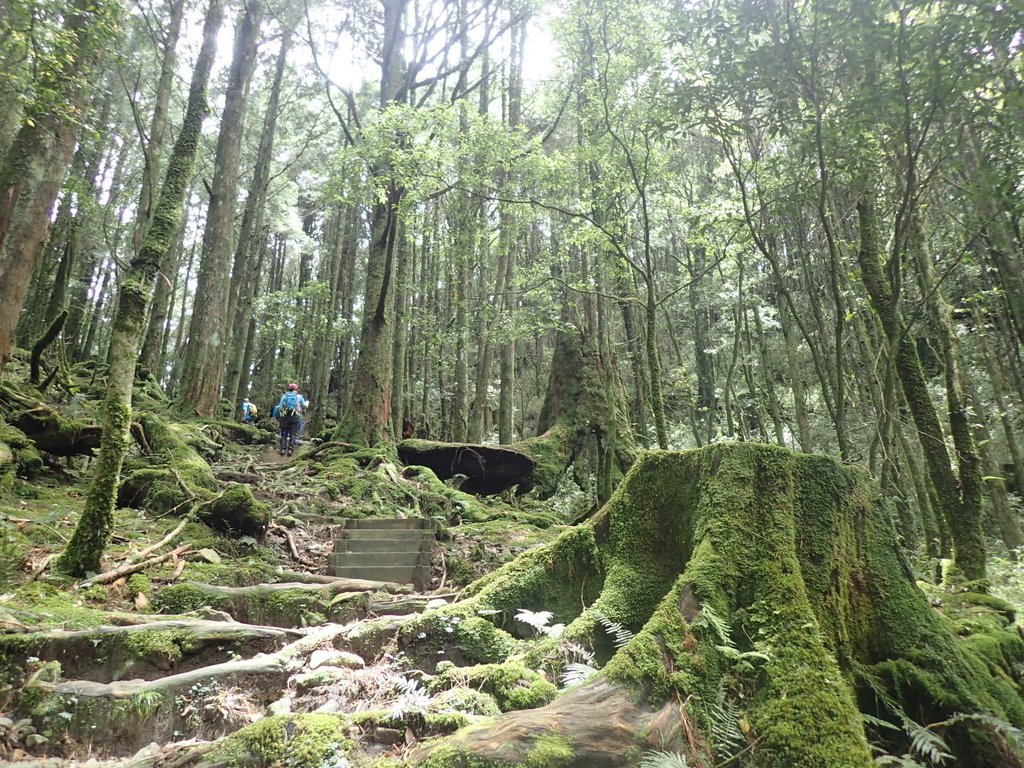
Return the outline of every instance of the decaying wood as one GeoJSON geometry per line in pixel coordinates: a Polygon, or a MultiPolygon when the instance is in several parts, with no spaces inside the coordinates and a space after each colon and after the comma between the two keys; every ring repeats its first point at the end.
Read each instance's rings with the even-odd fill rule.
{"type": "Polygon", "coordinates": [[[0,637],[0,649],[13,660],[29,655],[61,662],[63,674],[68,676],[87,675],[91,680],[107,682],[118,676],[144,677],[149,673],[161,674],[171,668],[173,661],[155,652],[139,657],[135,640],[149,633],[180,637],[188,651],[185,656],[201,655],[204,649],[244,645],[250,655],[272,651],[301,636],[300,632],[292,629],[198,619],[183,619],[114,626],[110,625],[81,630],[48,630],[19,635],[16,644],[7,648],[0,637]],[[96,649],[102,647],[103,662],[97,660],[96,649]]]}
{"type": "Polygon", "coordinates": [[[513,486],[529,484],[536,462],[525,454],[513,449],[501,446],[445,443],[420,440],[404,440],[398,444],[398,456],[404,464],[429,467],[442,481],[460,475],[467,476],[459,489],[467,493],[485,495],[497,494],[513,486]]]}
{"type": "Polygon", "coordinates": [[[341,588],[349,590],[361,590],[384,591],[394,593],[408,593],[412,591],[412,585],[380,581],[328,576],[319,574],[307,573],[278,569],[277,573],[281,578],[296,582],[308,584],[321,584],[340,585],[341,588]]]}
{"type": "Polygon", "coordinates": [[[178,526],[158,542],[150,546],[131,556],[128,561],[130,563],[141,561],[168,544],[180,535],[191,520],[190,516],[185,516],[178,526]]]}

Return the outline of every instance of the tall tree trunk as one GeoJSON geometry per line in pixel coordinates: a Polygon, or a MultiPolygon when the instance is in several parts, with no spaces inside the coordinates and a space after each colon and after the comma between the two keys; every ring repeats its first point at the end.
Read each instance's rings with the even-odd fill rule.
{"type": "MultiPolygon", "coordinates": [[[[145,163],[133,236],[133,253],[139,252],[145,230],[151,222],[154,202],[154,191],[161,177],[161,155],[168,122],[168,108],[177,65],[177,48],[184,12],[184,0],[168,0],[169,15],[163,40],[164,46],[160,73],[157,83],[155,103],[150,124],[148,141],[143,145],[145,163]]],[[[162,263],[161,270],[166,277],[170,270],[162,263]]]]}
{"type": "Polygon", "coordinates": [[[212,0],[204,24],[203,41],[193,76],[183,125],[169,159],[167,172],[154,213],[153,221],[144,238],[138,255],[134,258],[120,287],[117,313],[114,319],[106,397],[103,406],[103,433],[93,478],[80,519],[59,563],[62,570],[77,576],[100,569],[100,561],[109,537],[123,462],[129,443],[132,418],[132,395],[139,346],[146,322],[147,306],[164,252],[171,247],[178,230],[185,196],[192,174],[204,119],[209,110],[205,93],[216,49],[216,38],[223,16],[222,0],[212,0]]]}
{"type": "Polygon", "coordinates": [[[244,380],[249,372],[241,366],[245,343],[252,317],[252,300],[255,294],[256,278],[254,264],[263,244],[256,238],[263,233],[263,223],[277,121],[280,111],[280,94],[292,37],[290,30],[286,29],[283,34],[275,68],[275,72],[267,105],[251,184],[244,209],[229,287],[227,317],[232,326],[227,358],[227,371],[223,394],[231,403],[237,403],[246,390],[248,382],[244,380]]]}
{"type": "MultiPolygon", "coordinates": [[[[367,263],[366,286],[359,350],[354,366],[351,399],[336,432],[336,438],[359,444],[373,445],[391,440],[391,395],[393,352],[394,264],[399,222],[399,206],[405,194],[404,188],[390,176],[390,167],[377,167],[372,173],[384,182],[384,188],[374,204],[371,217],[371,235],[367,263]]],[[[380,90],[381,109],[403,101],[406,96],[403,50],[405,45],[404,16],[408,0],[383,0],[384,19],[380,90]]]]}
{"type": "Polygon", "coordinates": [[[106,49],[109,30],[116,27],[123,8],[114,0],[73,0],[67,8],[64,22],[68,49],[58,56],[56,66],[43,68],[36,99],[26,109],[23,123],[0,168],[0,372],[13,353],[13,336],[32,272],[42,252],[50,224],[50,214],[75,147],[75,130],[88,103],[92,77],[106,49]]]}
{"type": "MultiPolygon", "coordinates": [[[[874,202],[870,196],[865,196],[858,204],[861,241],[858,257],[864,283],[890,343],[897,372],[916,427],[931,481],[953,540],[955,561],[967,579],[982,579],[985,574],[985,546],[976,494],[980,492],[971,466],[961,463],[961,473],[966,466],[969,475],[958,480],[953,471],[935,405],[932,401],[913,339],[909,335],[894,299],[894,288],[882,265],[874,202]]],[[[963,414],[953,414],[952,409],[961,405],[951,403],[951,419],[956,418],[959,424],[963,414]]],[[[960,432],[960,427],[955,425],[954,432],[960,432]]]]}
{"type": "Polygon", "coordinates": [[[263,0],[247,0],[236,27],[234,48],[218,141],[214,174],[204,234],[196,292],[194,297],[179,398],[185,408],[203,416],[213,416],[219,402],[230,319],[226,316],[233,238],[235,202],[249,86],[255,66],[259,30],[263,11],[263,0]]]}

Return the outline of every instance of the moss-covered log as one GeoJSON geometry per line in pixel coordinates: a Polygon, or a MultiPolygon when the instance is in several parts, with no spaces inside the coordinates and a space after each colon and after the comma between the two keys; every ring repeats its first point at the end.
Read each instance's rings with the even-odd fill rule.
{"type": "Polygon", "coordinates": [[[8,384],[0,384],[0,409],[6,422],[32,441],[38,450],[57,456],[89,455],[100,445],[101,426],[82,421],[60,409],[43,402],[33,395],[23,392],[8,384]]]}
{"type": "Polygon", "coordinates": [[[572,530],[550,545],[529,552],[468,588],[469,599],[402,625],[401,634],[410,650],[425,649],[482,612],[507,623],[516,609],[552,610],[552,621],[567,624],[561,636],[522,646],[495,626],[490,636],[476,627],[461,641],[479,655],[518,654],[531,664],[564,665],[578,645],[589,647],[604,666],[594,679],[539,709],[512,712],[419,749],[411,763],[429,766],[629,766],[652,746],[685,754],[691,765],[716,765],[742,754],[743,766],[865,768],[872,764],[869,739],[895,755],[908,751],[915,724],[931,724],[963,766],[1021,765],[995,721],[1024,725],[1020,673],[1024,644],[1003,610],[991,623],[956,622],[934,610],[913,580],[897,546],[897,538],[866,474],[823,457],[800,455],[776,447],[742,444],[713,446],[689,453],[645,453],[593,523],[572,530]],[[613,646],[602,624],[634,633],[622,647],[613,646]],[[895,730],[875,728],[861,713],[895,724],[895,730]],[[593,732],[593,723],[613,724],[600,739],[593,732]],[[978,713],[998,720],[971,720],[978,713]]]}
{"type": "Polygon", "coordinates": [[[484,495],[493,495],[518,485],[520,492],[530,491],[532,484],[531,475],[536,462],[521,452],[508,447],[445,443],[409,439],[398,444],[398,455],[402,463],[429,467],[441,480],[448,480],[459,474],[467,476],[459,487],[466,493],[484,495]]]}

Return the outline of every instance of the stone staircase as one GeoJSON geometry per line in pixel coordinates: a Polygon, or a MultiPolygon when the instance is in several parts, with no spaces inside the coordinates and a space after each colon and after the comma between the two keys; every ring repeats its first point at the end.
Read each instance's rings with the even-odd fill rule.
{"type": "Polygon", "coordinates": [[[365,519],[347,519],[344,526],[339,528],[334,543],[334,552],[330,557],[330,570],[333,576],[413,584],[416,590],[425,590],[429,582],[436,527],[434,521],[421,518],[399,519],[365,519]]]}

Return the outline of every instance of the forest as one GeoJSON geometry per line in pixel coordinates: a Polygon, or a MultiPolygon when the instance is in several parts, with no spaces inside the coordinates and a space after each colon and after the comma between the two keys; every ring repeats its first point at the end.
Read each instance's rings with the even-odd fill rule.
{"type": "Polygon", "coordinates": [[[1024,5],[1013,0],[0,0],[0,764],[24,768],[835,768],[1024,768],[1024,5]]]}

